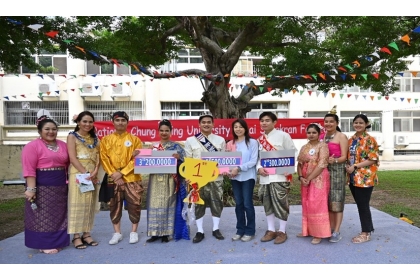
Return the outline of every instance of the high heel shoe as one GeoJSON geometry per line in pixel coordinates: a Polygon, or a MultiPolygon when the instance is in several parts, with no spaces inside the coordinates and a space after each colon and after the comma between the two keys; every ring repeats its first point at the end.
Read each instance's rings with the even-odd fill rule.
{"type": "Polygon", "coordinates": [[[154,242],[161,238],[162,237],[157,236],[153,236],[145,241],[148,243],[154,242]]]}

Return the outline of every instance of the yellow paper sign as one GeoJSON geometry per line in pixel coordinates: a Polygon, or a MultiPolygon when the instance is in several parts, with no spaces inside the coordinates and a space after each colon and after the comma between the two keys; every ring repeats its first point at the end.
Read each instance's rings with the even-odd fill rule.
{"type": "Polygon", "coordinates": [[[184,162],[180,165],[179,170],[180,174],[186,179],[190,181],[190,185],[196,185],[198,189],[192,190],[193,200],[189,197],[185,198],[183,202],[193,202],[199,204],[204,204],[204,201],[200,198],[198,194],[198,190],[210,182],[216,180],[219,174],[219,171],[217,166],[217,162],[204,160],[201,159],[185,158],[184,162]]]}

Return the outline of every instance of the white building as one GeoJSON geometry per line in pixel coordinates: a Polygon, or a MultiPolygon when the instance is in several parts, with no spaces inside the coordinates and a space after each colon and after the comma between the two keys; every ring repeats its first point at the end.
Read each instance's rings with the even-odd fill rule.
{"type": "MultiPolygon", "coordinates": [[[[208,110],[200,100],[203,90],[200,80],[195,77],[181,77],[170,79],[154,79],[146,75],[134,74],[128,65],[104,65],[100,67],[90,62],[71,58],[65,54],[46,55],[33,57],[44,66],[54,66],[57,70],[53,73],[41,75],[29,72],[24,66],[19,74],[5,74],[0,77],[0,112],[1,144],[22,144],[38,135],[34,126],[37,113],[40,109],[49,110],[52,116],[65,128],[74,128],[71,120],[73,115],[85,110],[92,111],[97,121],[110,120],[110,114],[117,110],[125,110],[133,120],[155,120],[163,118],[178,119],[196,118],[208,110]]],[[[420,64],[419,57],[414,57],[409,70],[396,78],[400,86],[400,90],[388,98],[382,97],[377,93],[350,87],[340,91],[331,91],[326,94],[315,91],[300,91],[284,93],[282,99],[269,93],[254,97],[251,104],[252,110],[246,117],[256,119],[261,112],[267,110],[273,111],[281,118],[323,117],[336,104],[342,131],[349,135],[353,134],[351,122],[355,114],[366,113],[373,124],[371,132],[377,139],[383,151],[383,158],[392,159],[394,154],[420,154],[420,104],[418,100],[420,93],[420,64]]],[[[245,54],[232,72],[231,85],[231,95],[238,95],[243,87],[252,80],[257,84],[261,84],[262,78],[256,76],[256,67],[261,58],[245,54]]],[[[180,57],[163,65],[159,70],[165,72],[174,72],[189,69],[205,69],[198,50],[191,49],[180,52],[180,57]]],[[[59,136],[63,138],[68,134],[64,129],[59,136]]]]}

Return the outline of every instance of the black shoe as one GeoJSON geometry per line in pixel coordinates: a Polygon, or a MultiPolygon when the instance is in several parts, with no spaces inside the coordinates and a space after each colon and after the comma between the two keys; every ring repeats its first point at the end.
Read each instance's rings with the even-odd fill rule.
{"type": "Polygon", "coordinates": [[[166,243],[170,241],[168,237],[169,236],[162,236],[162,241],[160,242],[165,243],[166,243]]]}
{"type": "Polygon", "coordinates": [[[198,231],[193,239],[193,243],[197,243],[201,242],[204,238],[204,233],[199,232],[198,231]]]}
{"type": "Polygon", "coordinates": [[[145,241],[148,243],[154,242],[161,238],[162,237],[157,236],[153,236],[145,241]]]}
{"type": "Polygon", "coordinates": [[[219,240],[224,240],[224,238],[222,234],[220,232],[218,228],[217,230],[213,231],[212,235],[219,240]]]}

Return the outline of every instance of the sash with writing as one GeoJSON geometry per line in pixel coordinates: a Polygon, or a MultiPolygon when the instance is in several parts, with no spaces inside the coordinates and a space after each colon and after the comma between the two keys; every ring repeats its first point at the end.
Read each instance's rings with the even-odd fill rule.
{"type": "MultiPolygon", "coordinates": [[[[275,151],[277,150],[268,140],[265,134],[262,134],[258,139],[259,144],[260,144],[265,151],[275,151]]],[[[286,178],[288,182],[291,182],[293,178],[292,174],[287,174],[289,175],[285,175],[286,178]]]]}
{"type": "Polygon", "coordinates": [[[201,144],[210,152],[214,152],[218,151],[216,147],[200,132],[201,133],[196,134],[195,136],[196,138],[199,142],[201,144]]]}
{"type": "MultiPolygon", "coordinates": [[[[175,192],[177,192],[179,188],[179,183],[178,179],[177,174],[171,174],[175,182],[176,187],[175,192]]],[[[160,142],[158,146],[153,146],[153,150],[164,151],[165,151],[165,149],[161,143],[160,142]]]]}

